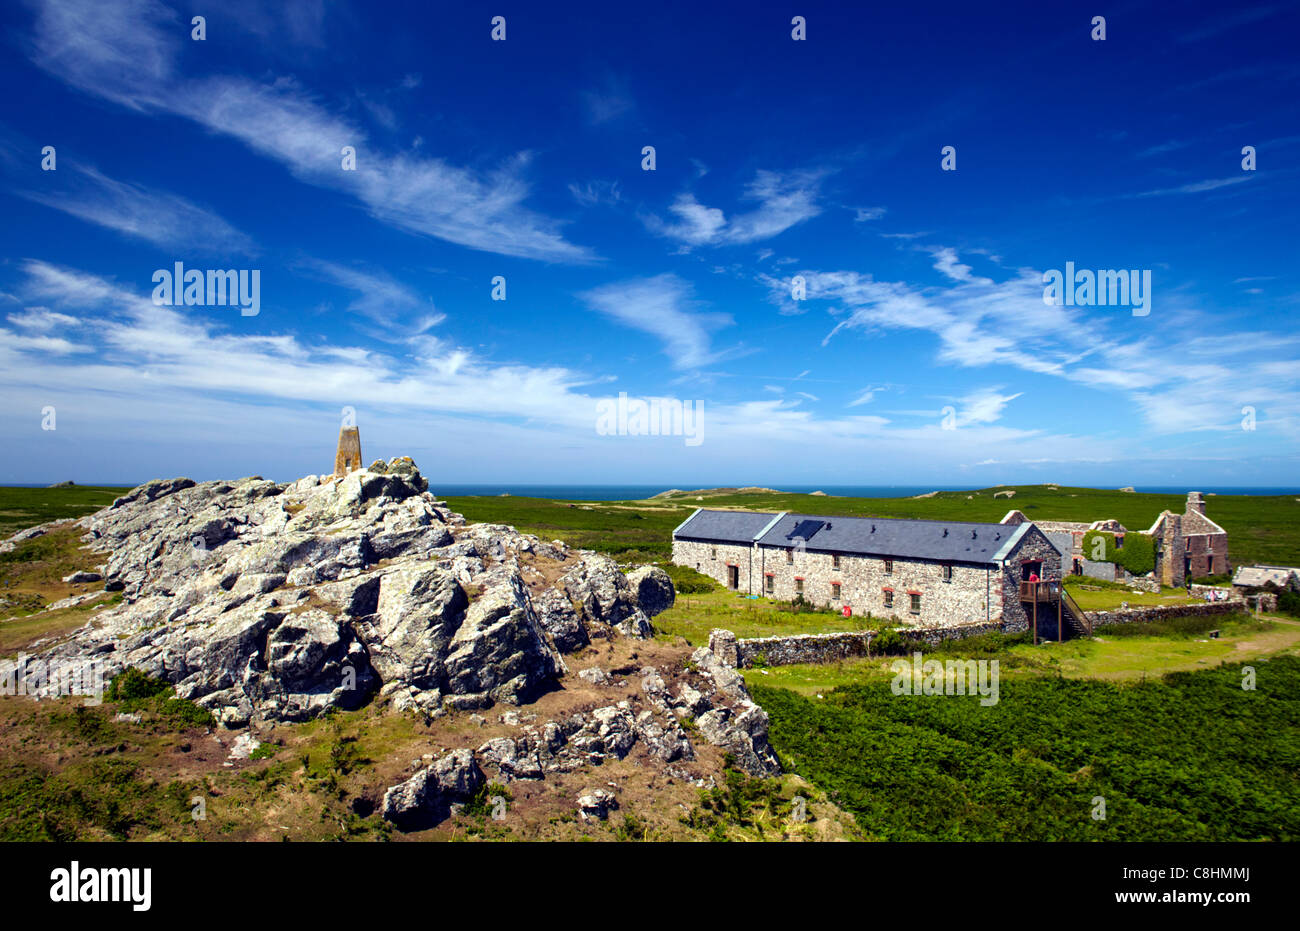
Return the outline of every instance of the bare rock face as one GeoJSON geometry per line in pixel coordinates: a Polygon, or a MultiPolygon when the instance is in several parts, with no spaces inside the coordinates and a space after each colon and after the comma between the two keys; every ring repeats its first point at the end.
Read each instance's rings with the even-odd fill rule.
{"type": "MultiPolygon", "coordinates": [[[[378,695],[398,708],[439,715],[447,708],[478,708],[529,701],[567,672],[560,654],[585,646],[594,637],[650,635],[649,616],[672,594],[651,571],[632,584],[610,559],[543,541],[504,525],[470,525],[427,492],[428,484],[412,461],[404,456],[336,479],[311,476],[283,485],[254,476],[234,482],[195,482],[185,478],[150,481],[79,522],[86,545],[102,553],[104,589],[123,592],[123,601],[50,651],[48,659],[75,662],[94,656],[109,677],[131,665],[174,683],[180,695],[200,703],[230,728],[262,721],[301,721],[333,708],[354,709],[378,695]],[[557,586],[533,591],[523,581],[527,561],[539,557],[571,565],[557,586]],[[646,611],[637,598],[646,591],[646,611]]],[[[49,529],[35,527],[0,544],[0,552],[49,529]]]]}
{"type": "Polygon", "coordinates": [[[653,628],[648,617],[637,601],[637,591],[611,558],[593,555],[560,580],[560,586],[567,594],[590,631],[592,624],[601,629],[611,627],[626,636],[645,638],[653,635],[653,628]]]}
{"type": "MultiPolygon", "coordinates": [[[[739,769],[758,777],[778,775],[782,769],[768,741],[768,714],[751,699],[740,677],[707,648],[700,648],[683,668],[675,690],[669,687],[661,670],[651,666],[641,668],[641,690],[646,701],[638,710],[629,699],[573,713],[562,719],[522,725],[521,717],[513,711],[501,716],[502,722],[521,728],[515,735],[490,738],[475,750],[458,750],[492,775],[492,781],[503,784],[518,780],[542,780],[554,774],[576,773],[639,753],[642,764],[654,766],[673,778],[685,778],[680,765],[698,759],[686,726],[692,718],[697,737],[724,750],[739,769]]],[[[404,813],[430,792],[427,771],[389,789],[385,797],[385,816],[400,824],[404,813]]],[[[585,683],[619,688],[619,683],[594,666],[578,673],[585,683]]],[[[604,817],[596,792],[586,792],[590,806],[578,801],[590,817],[604,817]]]]}
{"type": "Polygon", "coordinates": [[[552,681],[566,671],[563,661],[546,643],[523,584],[516,573],[506,583],[490,589],[469,607],[451,642],[451,652],[446,661],[447,690],[456,697],[458,707],[487,707],[497,700],[517,704],[531,699],[541,684],[552,681]]]}
{"type": "Polygon", "coordinates": [[[600,788],[585,792],[577,798],[577,809],[580,816],[584,821],[606,820],[611,810],[620,807],[613,793],[606,789],[600,788]]]}
{"type": "Polygon", "coordinates": [[[675,602],[675,588],[667,572],[658,566],[641,566],[628,573],[626,577],[630,587],[635,591],[637,603],[648,617],[653,617],[672,607],[675,602]]]}
{"type": "Polygon", "coordinates": [[[384,818],[404,830],[414,830],[432,826],[446,818],[452,804],[468,801],[484,782],[484,776],[471,751],[462,749],[447,754],[406,781],[389,788],[384,795],[381,811],[384,818]]]}

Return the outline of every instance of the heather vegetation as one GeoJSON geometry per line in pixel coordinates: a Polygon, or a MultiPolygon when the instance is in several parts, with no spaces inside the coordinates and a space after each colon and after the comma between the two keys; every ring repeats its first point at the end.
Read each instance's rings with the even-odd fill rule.
{"type": "Polygon", "coordinates": [[[817,698],[759,684],[752,691],[772,717],[772,739],[786,765],[818,784],[835,803],[854,812],[863,831],[888,840],[1296,840],[1300,830],[1300,657],[1282,656],[1256,664],[1255,689],[1242,689],[1248,677],[1241,663],[1133,683],[1029,675],[1004,677],[999,704],[988,708],[966,697],[893,695],[886,678],[842,687],[817,698]],[[1105,819],[1099,817],[1098,799],[1104,800],[1105,819]]]}

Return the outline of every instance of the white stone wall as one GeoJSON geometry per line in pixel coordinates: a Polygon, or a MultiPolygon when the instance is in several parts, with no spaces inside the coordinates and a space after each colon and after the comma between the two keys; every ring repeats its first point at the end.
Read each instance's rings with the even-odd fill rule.
{"type": "MultiPolygon", "coordinates": [[[[1008,567],[893,558],[891,571],[886,570],[886,559],[873,556],[841,555],[837,569],[833,554],[806,550],[673,540],[673,562],[694,568],[727,586],[729,563],[738,566],[738,590],[792,602],[799,596],[816,605],[840,609],[848,605],[854,614],[896,619],[901,626],[952,627],[1003,622],[1016,631],[1029,627],[1029,615],[1018,600],[1022,559],[1042,560],[1041,581],[1061,581],[1061,559],[1056,547],[1036,528],[1032,528],[1008,558],[1008,567]],[[920,612],[911,611],[911,593],[920,593],[920,612]],[[885,604],[885,590],[893,590],[893,606],[885,604]],[[951,579],[945,582],[944,565],[951,566],[951,579]],[[840,583],[838,598],[831,586],[840,583]]],[[[1054,623],[1056,606],[1049,607],[1054,623]]]]}
{"type": "MultiPolygon", "coordinates": [[[[793,562],[787,561],[787,550],[758,546],[755,574],[761,581],[770,572],[773,586],[770,597],[793,601],[800,593],[798,583],[802,578],[802,597],[813,604],[841,609],[848,604],[855,614],[897,618],[900,624],[946,626],[986,623],[1001,618],[1001,584],[996,570],[971,565],[951,564],[951,581],[944,581],[943,562],[893,559],[892,571],[886,572],[886,559],[870,556],[841,555],[839,568],[835,568],[832,554],[810,551],[793,551],[793,562]],[[920,612],[912,614],[910,593],[920,593],[920,612]],[[893,590],[893,607],[885,606],[884,590],[893,590]],[[840,582],[839,598],[835,597],[832,585],[840,582]]],[[[768,594],[765,584],[761,591],[768,594]]]]}
{"type": "Polygon", "coordinates": [[[751,593],[750,580],[751,545],[675,540],[672,549],[672,560],[676,564],[696,569],[726,587],[729,583],[727,570],[729,565],[736,565],[738,569],[739,583],[735,590],[751,593]]]}

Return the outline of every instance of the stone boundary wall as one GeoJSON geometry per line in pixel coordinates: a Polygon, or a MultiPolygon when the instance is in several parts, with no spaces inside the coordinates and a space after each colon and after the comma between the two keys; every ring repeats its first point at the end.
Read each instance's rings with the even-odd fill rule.
{"type": "Polygon", "coordinates": [[[1184,616],[1205,616],[1235,614],[1246,610],[1245,604],[1239,600],[1234,601],[1216,602],[1193,605],[1177,605],[1143,606],[1107,611],[1085,612],[1095,628],[1105,624],[1137,623],[1184,616]]]}
{"type": "MultiPolygon", "coordinates": [[[[728,666],[752,669],[755,659],[761,656],[766,667],[808,663],[828,663],[867,655],[869,645],[880,633],[874,630],[737,639],[730,630],[716,629],[710,633],[709,647],[728,666]]],[[[1142,606],[1111,611],[1085,612],[1094,628],[1107,624],[1148,622],[1172,617],[1229,615],[1248,610],[1242,600],[1191,605],[1142,606]]],[[[933,644],[946,640],[961,639],[993,632],[1008,632],[1005,624],[996,623],[954,627],[894,627],[905,639],[933,644]]]]}
{"type": "MultiPolygon", "coordinates": [[[[710,633],[709,648],[729,665],[751,669],[754,659],[761,656],[768,667],[807,663],[826,663],[866,655],[869,645],[880,632],[875,630],[736,639],[733,632],[719,629],[710,633]]],[[[895,628],[905,639],[933,644],[945,640],[959,639],[1004,630],[1001,623],[956,627],[905,627],[895,628]]]]}

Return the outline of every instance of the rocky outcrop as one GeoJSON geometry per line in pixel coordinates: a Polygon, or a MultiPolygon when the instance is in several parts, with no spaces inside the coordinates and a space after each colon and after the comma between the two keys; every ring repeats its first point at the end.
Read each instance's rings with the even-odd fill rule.
{"type": "Polygon", "coordinates": [[[585,792],[577,798],[577,808],[580,816],[584,821],[606,820],[611,810],[619,807],[615,795],[607,789],[596,789],[585,792]]]}
{"type": "Polygon", "coordinates": [[[630,587],[635,593],[637,603],[647,616],[653,617],[672,607],[675,602],[675,588],[667,572],[658,566],[641,566],[628,573],[626,577],[630,587]]]}
{"type": "MultiPolygon", "coordinates": [[[[567,669],[561,657],[599,637],[651,635],[649,616],[672,602],[661,570],[638,571],[631,582],[608,557],[569,549],[500,525],[470,525],[427,492],[428,484],[410,459],[403,457],[338,478],[311,476],[283,485],[254,476],[234,482],[195,482],[186,478],[151,481],[116,499],[111,506],[79,521],[85,543],[102,554],[103,566],[68,577],[80,583],[101,575],[105,590],[122,592],[122,600],[46,655],[54,661],[96,657],[110,676],[131,665],[174,683],[179,694],[208,708],[226,726],[309,719],[330,708],[353,709],[378,696],[396,707],[437,715],[448,709],[524,703],[553,686],[567,669]],[[541,576],[530,565],[540,559],[560,564],[563,573],[557,585],[530,587],[524,580],[541,576]]],[[[23,532],[0,544],[0,552],[46,531],[48,526],[23,532]]]]}
{"type": "Polygon", "coordinates": [[[383,798],[381,810],[383,817],[404,830],[414,830],[431,826],[445,819],[450,812],[452,805],[469,801],[484,782],[484,775],[470,751],[462,749],[447,754],[406,781],[388,789],[383,798]]]}
{"type": "MultiPolygon", "coordinates": [[[[510,712],[500,715],[501,723],[520,728],[517,734],[491,738],[473,750],[456,750],[463,769],[468,769],[470,761],[492,775],[493,782],[504,784],[517,780],[541,780],[553,775],[580,772],[640,753],[641,763],[658,768],[672,778],[686,777],[680,765],[698,759],[690,733],[724,751],[738,768],[754,776],[773,776],[782,771],[768,740],[768,715],[752,701],[741,677],[707,648],[700,648],[683,668],[669,671],[650,666],[639,669],[639,698],[573,712],[564,718],[536,723],[536,716],[510,712]],[[671,671],[674,687],[665,678],[671,671]]],[[[416,801],[431,793],[428,769],[389,789],[384,798],[385,816],[404,826],[403,813],[422,805],[416,801]]],[[[614,795],[601,796],[594,789],[579,799],[579,808],[585,819],[604,819],[614,795]]],[[[588,685],[623,692],[628,682],[591,666],[577,674],[588,685]]]]}
{"type": "Polygon", "coordinates": [[[598,631],[613,628],[626,636],[645,637],[652,635],[653,629],[648,616],[637,601],[637,591],[611,558],[599,556],[593,556],[560,580],[559,586],[568,596],[575,612],[582,622],[587,634],[591,635],[593,627],[598,631]]]}

